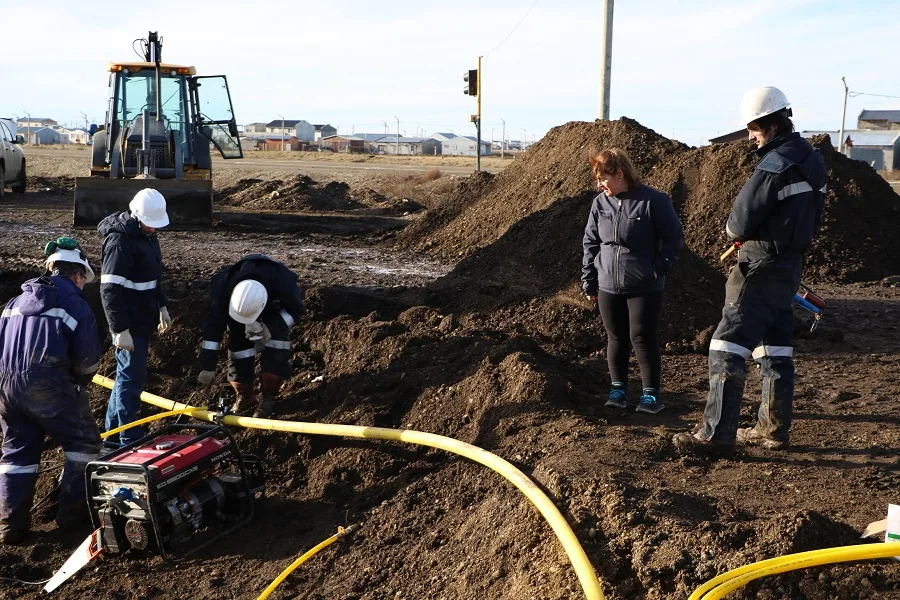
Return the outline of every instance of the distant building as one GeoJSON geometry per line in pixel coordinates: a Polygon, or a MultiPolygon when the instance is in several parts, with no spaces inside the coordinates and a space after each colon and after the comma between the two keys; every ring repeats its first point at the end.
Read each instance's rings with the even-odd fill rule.
{"type": "Polygon", "coordinates": [[[900,110],[864,110],[860,112],[857,122],[857,129],[863,129],[896,130],[900,130],[900,110]]]}
{"type": "Polygon", "coordinates": [[[55,126],[59,124],[55,120],[47,118],[24,118],[22,119],[18,119],[17,123],[18,129],[28,129],[37,130],[43,127],[55,126]]]}
{"type": "Polygon", "coordinates": [[[44,128],[33,130],[29,133],[27,143],[31,144],[40,145],[59,144],[61,141],[59,132],[49,127],[44,127],[44,128]]]}
{"type": "Polygon", "coordinates": [[[443,143],[452,139],[458,137],[455,133],[449,132],[451,133],[440,133],[440,132],[432,135],[431,137],[443,143]]]}
{"type": "Polygon", "coordinates": [[[243,133],[248,134],[262,134],[266,133],[267,124],[259,122],[243,125],[243,133]]]}
{"type": "Polygon", "coordinates": [[[65,144],[79,144],[86,145],[91,139],[91,135],[88,130],[81,128],[70,129],[62,128],[57,128],[56,130],[60,138],[60,143],[65,144]]]}
{"type": "Polygon", "coordinates": [[[329,137],[339,134],[336,128],[328,124],[317,124],[313,126],[314,128],[314,136],[312,141],[317,142],[323,138],[329,137]]]}
{"type": "Polygon", "coordinates": [[[270,134],[275,134],[294,135],[296,127],[300,120],[287,120],[276,119],[266,124],[265,129],[265,133],[270,134]]]}
{"type": "Polygon", "coordinates": [[[748,140],[749,138],[748,129],[743,128],[708,140],[709,144],[718,144],[741,140],[748,140]]]}
{"type": "Polygon", "coordinates": [[[267,137],[256,139],[256,146],[258,150],[271,151],[299,151],[308,148],[308,143],[299,141],[295,136],[282,137],[281,135],[267,135],[267,137]]]}
{"type": "MultiPolygon", "coordinates": [[[[853,129],[844,131],[845,148],[844,152],[849,158],[865,162],[877,170],[900,170],[900,129],[853,129]]],[[[800,134],[807,139],[816,135],[827,134],[831,137],[832,145],[838,148],[839,132],[833,131],[804,131],[800,134]]]]}
{"type": "Polygon", "coordinates": [[[320,139],[318,143],[319,148],[327,148],[335,152],[348,153],[364,153],[366,150],[364,138],[353,136],[345,136],[335,135],[320,139]]]}
{"type": "MultiPolygon", "coordinates": [[[[471,136],[457,136],[449,140],[441,143],[442,154],[447,155],[476,156],[477,137],[471,136]]],[[[481,156],[490,156],[492,152],[491,147],[491,141],[481,140],[481,156]]]]}
{"type": "Polygon", "coordinates": [[[432,155],[441,154],[440,147],[440,142],[432,138],[412,137],[399,137],[395,134],[389,134],[368,143],[369,148],[374,152],[383,154],[400,155],[432,155]]]}

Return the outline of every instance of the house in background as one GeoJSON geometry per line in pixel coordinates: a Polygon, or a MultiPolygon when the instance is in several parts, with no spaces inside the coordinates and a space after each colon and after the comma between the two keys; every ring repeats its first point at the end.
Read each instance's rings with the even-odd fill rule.
{"type": "Polygon", "coordinates": [[[900,110],[864,110],[860,112],[857,122],[857,129],[896,130],[900,130],[900,110]]]}
{"type": "Polygon", "coordinates": [[[266,130],[267,124],[259,122],[247,124],[242,126],[242,133],[247,134],[265,134],[266,130]]]}
{"type": "MultiPolygon", "coordinates": [[[[865,162],[877,170],[900,170],[900,129],[852,129],[844,131],[844,153],[851,159],[865,162]]],[[[832,146],[838,148],[839,132],[833,131],[804,131],[800,134],[807,139],[816,135],[827,134],[831,137],[832,146]]]]}
{"type": "Polygon", "coordinates": [[[336,128],[328,124],[317,124],[313,126],[314,128],[314,136],[312,141],[317,142],[323,138],[334,136],[338,134],[338,132],[336,128]]]}
{"type": "Polygon", "coordinates": [[[334,152],[349,153],[362,153],[366,152],[366,142],[363,138],[355,136],[348,136],[334,135],[319,139],[318,144],[319,148],[326,148],[330,149],[334,152]]]}
{"type": "Polygon", "coordinates": [[[275,135],[269,134],[264,137],[256,139],[256,147],[258,150],[271,151],[298,151],[308,148],[308,143],[300,141],[293,135],[289,136],[275,135]]]}
{"type": "Polygon", "coordinates": [[[301,121],[297,120],[287,120],[278,119],[271,121],[265,125],[265,134],[276,134],[288,136],[294,135],[297,124],[301,121]]]}
{"type": "Polygon", "coordinates": [[[420,155],[425,154],[429,155],[440,154],[439,142],[433,138],[411,137],[399,137],[395,134],[387,134],[369,144],[374,152],[382,154],[395,155],[420,155]]]}
{"type": "MultiPolygon", "coordinates": [[[[26,140],[27,144],[41,145],[60,144],[61,140],[59,132],[49,127],[44,127],[36,130],[31,130],[26,140]]],[[[20,135],[22,132],[20,128],[20,135]]]]}
{"type": "Polygon", "coordinates": [[[439,132],[432,135],[431,137],[438,141],[442,143],[450,140],[458,136],[454,133],[443,133],[439,132]]]}
{"type": "MultiPolygon", "coordinates": [[[[473,136],[457,136],[449,140],[441,143],[442,150],[442,154],[447,155],[476,156],[477,139],[473,136]]],[[[492,152],[491,147],[491,142],[482,140],[480,152],[482,156],[490,156],[492,152]]]]}
{"type": "Polygon", "coordinates": [[[25,129],[38,130],[44,127],[48,127],[58,125],[58,122],[52,119],[46,118],[23,118],[17,120],[17,125],[19,129],[25,129]]]}

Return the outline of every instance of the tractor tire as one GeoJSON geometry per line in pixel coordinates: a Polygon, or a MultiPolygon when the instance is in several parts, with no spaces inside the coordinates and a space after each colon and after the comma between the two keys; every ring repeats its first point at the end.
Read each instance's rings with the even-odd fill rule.
{"type": "Polygon", "coordinates": [[[3,198],[5,195],[5,188],[6,184],[5,175],[5,167],[2,165],[0,165],[0,198],[3,198]]]}
{"type": "Polygon", "coordinates": [[[106,166],[107,138],[107,134],[106,130],[99,130],[92,137],[92,168],[106,166]]]}
{"type": "Polygon", "coordinates": [[[16,181],[11,185],[11,189],[13,193],[20,194],[24,193],[26,189],[27,180],[26,167],[26,163],[24,159],[23,159],[19,175],[16,181]]]}

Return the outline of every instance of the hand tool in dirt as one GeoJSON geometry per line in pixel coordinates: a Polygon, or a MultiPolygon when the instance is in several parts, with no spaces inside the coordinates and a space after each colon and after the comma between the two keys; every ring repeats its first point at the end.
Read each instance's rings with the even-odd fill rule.
{"type": "Polygon", "coordinates": [[[720,261],[725,261],[735,250],[740,249],[742,242],[735,242],[730,248],[720,255],[720,261]]]}
{"type": "Polygon", "coordinates": [[[97,529],[85,539],[57,572],[53,576],[43,588],[44,592],[50,593],[55,590],[79,570],[96,558],[104,551],[100,537],[100,529],[97,529]]]}
{"type": "Polygon", "coordinates": [[[162,38],[150,31],[147,40],[142,40],[144,62],[111,62],[107,67],[110,73],[109,104],[106,121],[92,136],[92,158],[90,176],[75,178],[74,225],[78,227],[94,226],[105,217],[115,212],[127,210],[129,201],[140,189],[153,188],[165,196],[171,229],[207,228],[212,226],[212,204],[213,192],[210,145],[214,146],[225,159],[243,158],[238,131],[225,75],[197,77],[195,67],[161,63],[162,38]]]}

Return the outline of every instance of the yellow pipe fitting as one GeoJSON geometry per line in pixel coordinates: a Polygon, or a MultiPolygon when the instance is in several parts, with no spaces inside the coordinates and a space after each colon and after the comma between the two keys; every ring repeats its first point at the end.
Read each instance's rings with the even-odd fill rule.
{"type": "Polygon", "coordinates": [[[130,428],[168,417],[183,414],[190,414],[200,409],[192,407],[181,409],[173,410],[149,416],[105,432],[101,434],[101,439],[103,439],[130,428]]]}
{"type": "MultiPolygon", "coordinates": [[[[400,430],[376,427],[285,421],[227,415],[222,418],[222,422],[228,425],[311,435],[324,435],[405,442],[444,450],[467,458],[491,469],[501,475],[522,492],[548,522],[570,560],[578,578],[586,598],[590,600],[605,600],[598,578],[590,562],[577,538],[563,515],[541,489],[522,472],[504,459],[479,447],[441,435],[412,430],[400,430]]],[[[186,405],[144,392],[140,396],[142,401],[161,408],[176,409],[191,408],[186,405]]],[[[194,409],[191,415],[197,419],[213,421],[216,413],[201,409],[194,409]]],[[[112,390],[114,380],[95,374],[92,382],[112,390]]]]}

